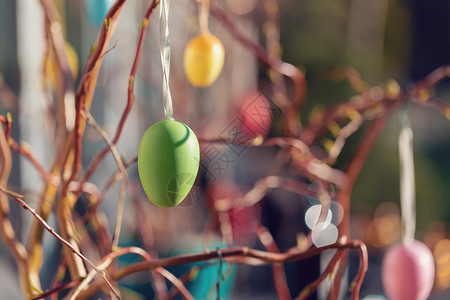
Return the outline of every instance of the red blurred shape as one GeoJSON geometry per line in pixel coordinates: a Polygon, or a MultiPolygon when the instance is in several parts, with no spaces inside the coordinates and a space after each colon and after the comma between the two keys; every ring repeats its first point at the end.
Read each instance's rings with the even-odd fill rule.
{"type": "Polygon", "coordinates": [[[271,127],[272,121],[272,113],[273,109],[271,104],[264,94],[258,91],[251,91],[243,97],[240,103],[238,108],[239,116],[242,120],[242,124],[245,135],[250,138],[254,138],[258,136],[266,137],[271,127]]]}

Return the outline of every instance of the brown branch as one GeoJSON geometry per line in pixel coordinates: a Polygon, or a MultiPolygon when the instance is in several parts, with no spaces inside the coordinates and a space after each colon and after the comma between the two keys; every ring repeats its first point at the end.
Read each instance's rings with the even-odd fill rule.
{"type": "Polygon", "coordinates": [[[0,100],[3,104],[6,109],[11,110],[15,112],[17,111],[17,106],[19,102],[18,96],[17,95],[10,86],[8,86],[4,80],[3,73],[2,75],[0,71],[0,100]]]}
{"type": "Polygon", "coordinates": [[[49,224],[38,215],[34,209],[21,199],[23,196],[19,194],[9,191],[2,186],[0,186],[0,192],[1,192],[11,199],[15,200],[21,207],[27,210],[43,225],[45,229],[63,244],[69,248],[73,252],[90,265],[95,268],[94,264],[82,254],[75,250],[72,245],[61,237],[49,224]]]}
{"type": "MultiPolygon", "coordinates": [[[[72,129],[73,123],[67,121],[72,117],[66,115],[66,109],[73,106],[74,96],[74,82],[66,50],[66,44],[63,33],[63,26],[57,9],[53,0],[39,0],[44,12],[45,27],[46,45],[46,56],[49,57],[50,48],[55,59],[56,65],[54,76],[56,80],[55,84],[55,88],[57,104],[57,123],[59,123],[59,131],[57,128],[57,142],[59,143],[57,151],[61,148],[66,137],[67,131],[72,129]]],[[[44,69],[46,66],[44,62],[44,69]]]]}
{"type": "MultiPolygon", "coordinates": [[[[63,281],[67,271],[67,259],[63,256],[62,256],[59,263],[57,268],[54,273],[53,276],[51,283],[51,289],[54,289],[63,284],[63,281]]],[[[58,300],[57,294],[53,293],[51,294],[50,295],[50,300],[58,300]]]]}
{"type": "MultiPolygon", "coordinates": [[[[62,236],[67,240],[71,241],[77,248],[77,243],[73,237],[74,233],[70,219],[69,213],[75,201],[71,201],[72,198],[76,198],[77,194],[73,195],[67,191],[69,183],[78,177],[81,165],[82,137],[86,123],[81,114],[82,110],[89,111],[92,101],[101,64],[113,33],[117,24],[123,6],[126,0],[117,0],[106,15],[105,20],[99,34],[95,48],[92,54],[88,59],[86,68],[82,77],[76,94],[75,113],[75,122],[73,132],[67,137],[68,153],[65,165],[68,169],[72,163],[70,175],[64,182],[56,208],[58,220],[62,236]]],[[[68,258],[69,269],[73,278],[81,277],[85,276],[85,271],[79,260],[65,248],[62,248],[68,258]]]]}
{"type": "MultiPolygon", "coordinates": [[[[27,297],[32,296],[32,290],[29,275],[28,252],[24,246],[17,238],[9,217],[9,205],[8,200],[5,194],[0,194],[0,236],[3,241],[13,256],[17,264],[20,282],[23,290],[27,297]]],[[[7,184],[11,169],[12,161],[11,153],[3,130],[0,125],[0,162],[1,166],[0,173],[0,186],[6,186],[7,184]]],[[[37,288],[41,288],[38,285],[37,288]]]]}
{"type": "Polygon", "coordinates": [[[43,292],[42,294],[31,299],[31,300],[35,300],[42,299],[46,298],[61,291],[65,290],[70,289],[79,285],[82,281],[82,279],[80,278],[78,279],[77,279],[67,283],[59,285],[58,286],[43,292]]]}
{"type": "Polygon", "coordinates": [[[345,144],[347,139],[355,132],[357,131],[364,122],[364,118],[358,113],[350,122],[340,129],[338,134],[333,145],[329,151],[329,154],[327,159],[327,163],[331,165],[335,163],[345,144]]]}
{"type": "MultiPolygon", "coordinates": [[[[107,194],[114,184],[118,182],[121,178],[122,175],[120,170],[119,170],[109,178],[102,190],[96,201],[93,205],[91,212],[86,215],[85,219],[89,219],[91,215],[91,213],[95,213],[103,202],[107,194]]],[[[137,162],[137,156],[135,156],[135,157],[124,163],[124,168],[126,169],[131,166],[137,162]]]]}
{"type": "Polygon", "coordinates": [[[338,250],[334,255],[330,262],[329,263],[326,268],[318,278],[304,288],[295,299],[296,300],[301,300],[308,299],[315,292],[316,292],[320,284],[328,277],[332,274],[333,270],[341,259],[343,254],[343,250],[338,250]]]}
{"type": "MultiPolygon", "coordinates": [[[[284,103],[277,103],[281,108],[286,117],[286,128],[285,128],[287,135],[299,136],[301,125],[298,119],[298,114],[306,98],[307,87],[304,75],[298,68],[288,63],[283,61],[277,57],[269,54],[261,45],[257,44],[244,36],[237,28],[234,23],[224,11],[212,2],[210,8],[212,14],[213,14],[245,48],[254,53],[259,60],[267,66],[288,77],[293,81],[295,89],[292,102],[284,103]]],[[[280,99],[278,96],[275,100],[280,99]]]]}
{"type": "Polygon", "coordinates": [[[323,74],[327,79],[338,80],[343,79],[343,78],[347,79],[353,89],[354,90],[359,93],[363,93],[371,87],[363,80],[360,73],[354,68],[349,66],[343,66],[345,67],[340,67],[325,71],[323,74]]]}
{"type": "MultiPolygon", "coordinates": [[[[357,178],[374,145],[385,126],[391,115],[400,107],[403,102],[401,97],[399,100],[386,107],[383,113],[373,121],[372,125],[367,129],[353,157],[346,170],[347,180],[338,192],[338,200],[343,208],[343,217],[342,221],[339,225],[339,236],[349,236],[350,232],[350,206],[352,189],[357,178]]],[[[342,263],[338,268],[337,272],[338,276],[334,282],[331,293],[333,295],[338,295],[340,287],[341,279],[339,275],[343,274],[345,266],[346,258],[344,258],[342,263]]],[[[330,299],[334,299],[332,295],[330,299]]]]}
{"type": "Polygon", "coordinates": [[[118,167],[122,177],[122,183],[119,195],[119,199],[117,211],[116,224],[114,232],[114,235],[112,247],[114,250],[118,245],[122,222],[127,183],[128,183],[128,176],[125,168],[121,158],[114,144],[109,138],[104,130],[98,125],[93,117],[90,113],[83,110],[82,113],[86,119],[89,125],[95,129],[100,135],[107,145],[108,148],[111,152],[116,163],[118,167]]]}
{"type": "MultiPolygon", "coordinates": [[[[144,250],[138,247],[124,247],[126,248],[121,248],[109,253],[102,258],[100,262],[96,267],[97,268],[92,270],[83,280],[77,288],[71,295],[70,299],[73,300],[77,299],[79,294],[88,287],[89,283],[94,277],[96,273],[96,269],[102,271],[109,267],[114,260],[124,255],[129,254],[135,254],[141,256],[144,260],[148,261],[152,260],[148,253],[144,250]]],[[[119,299],[121,298],[117,292],[110,286],[110,287],[115,293],[119,299]]]]}
{"type": "MultiPolygon", "coordinates": [[[[155,249],[155,238],[153,232],[153,226],[148,217],[143,206],[142,206],[140,197],[139,196],[139,188],[136,184],[132,189],[132,202],[138,225],[140,230],[139,231],[141,242],[144,248],[150,255],[154,259],[158,258],[158,253],[155,249]]],[[[152,283],[155,291],[157,295],[158,299],[165,300],[169,298],[167,287],[161,275],[153,271],[152,273],[153,279],[152,283]]]]}
{"type": "Polygon", "coordinates": [[[8,113],[6,118],[0,115],[0,122],[6,125],[5,126],[4,135],[10,148],[14,151],[18,153],[28,160],[35,168],[41,176],[46,182],[52,182],[56,183],[55,180],[50,174],[37,159],[32,153],[29,147],[24,144],[20,145],[10,136],[10,133],[12,125],[12,120],[11,115],[12,114],[8,113]]]}
{"type": "Polygon", "coordinates": [[[433,71],[422,80],[421,80],[417,82],[412,86],[408,89],[408,94],[413,97],[418,97],[420,96],[420,92],[428,90],[434,87],[440,82],[446,78],[450,77],[450,65],[446,65],[438,68],[433,71]]]}
{"type": "MultiPolygon", "coordinates": [[[[274,264],[272,265],[274,284],[275,282],[275,287],[278,295],[278,299],[283,300],[287,300],[291,299],[290,292],[286,280],[286,276],[283,264],[274,264]]],[[[270,233],[265,227],[260,224],[257,224],[255,229],[258,237],[260,241],[263,245],[267,251],[275,253],[280,253],[279,249],[270,233]]]]}
{"type": "Polygon", "coordinates": [[[350,205],[351,193],[355,182],[370,152],[382,131],[385,127],[387,122],[392,114],[401,106],[402,102],[401,101],[397,101],[386,107],[384,112],[379,117],[373,121],[372,125],[367,129],[352,159],[349,164],[345,173],[347,177],[345,184],[341,186],[341,188],[338,194],[338,201],[343,206],[344,212],[344,218],[339,227],[340,234],[348,236],[350,228],[349,227],[350,205]]]}
{"type": "MultiPolygon", "coordinates": [[[[43,220],[47,219],[51,211],[58,192],[62,195],[59,200],[63,202],[67,193],[68,185],[76,176],[80,168],[81,138],[85,125],[80,118],[80,110],[82,106],[87,110],[89,110],[99,71],[101,65],[102,55],[106,48],[113,33],[116,22],[123,4],[126,0],[118,0],[107,15],[107,20],[101,30],[97,42],[97,46],[93,54],[90,58],[84,74],[81,79],[79,88],[76,99],[75,126],[74,130],[66,135],[61,144],[61,148],[57,150],[55,160],[50,172],[52,176],[58,177],[65,182],[59,191],[59,186],[52,182],[46,182],[46,184],[36,210],[43,220]],[[71,167],[72,172],[68,171],[71,167]]],[[[44,228],[36,219],[33,219],[30,229],[28,239],[28,247],[30,254],[30,259],[34,262],[31,271],[37,279],[42,262],[42,240],[44,228]]],[[[41,0],[42,5],[47,22],[46,30],[50,31],[55,23],[55,34],[61,35],[61,26],[58,26],[58,20],[57,11],[52,1],[46,0],[41,0]]],[[[57,41],[54,46],[60,48],[54,50],[58,52],[60,67],[64,62],[66,53],[61,36],[54,36],[57,41]]],[[[66,224],[61,222],[60,227],[63,234],[69,232],[66,224]]],[[[65,204],[58,203],[57,208],[63,209],[65,204]]],[[[67,255],[73,259],[76,258],[68,251],[67,255]]],[[[69,266],[73,270],[73,264],[69,262],[69,266]]],[[[63,215],[60,210],[57,215],[63,215]]],[[[52,36],[48,31],[47,36],[52,36]]],[[[70,210],[70,206],[65,208],[70,210]]]]}
{"type": "MultiPolygon", "coordinates": [[[[134,92],[134,84],[135,76],[140,58],[143,47],[149,21],[151,15],[156,6],[159,4],[159,0],[152,0],[152,2],[148,9],[142,22],[142,25],[140,31],[138,44],[132,68],[130,73],[128,85],[128,91],[127,104],[119,122],[119,124],[113,139],[112,140],[112,144],[116,144],[120,137],[124,126],[130,111],[133,106],[135,97],[134,92]]],[[[110,148],[106,147],[104,149],[95,155],[86,171],[82,181],[88,180],[98,167],[104,157],[108,152],[110,148]]]]}
{"type": "MultiPolygon", "coordinates": [[[[252,206],[259,202],[266,195],[270,189],[280,188],[300,195],[313,197],[318,198],[317,190],[313,187],[302,182],[295,180],[279,176],[275,176],[271,175],[273,176],[268,176],[261,179],[256,182],[253,188],[240,198],[233,202],[233,207],[239,208],[252,206]]],[[[224,206],[223,209],[226,210],[230,209],[231,207],[224,206]]]]}
{"type": "MultiPolygon", "coordinates": [[[[18,204],[31,213],[42,225],[45,229],[64,245],[72,251],[76,255],[87,263],[98,272],[101,272],[97,268],[91,261],[78,251],[67,241],[60,235],[32,208],[25,202],[21,198],[23,197],[16,193],[9,191],[2,186],[0,186],[0,191],[11,199],[15,200],[18,204]]],[[[111,286],[108,280],[102,272],[101,274],[107,285],[111,286]]]]}
{"type": "Polygon", "coordinates": [[[305,127],[300,137],[303,142],[309,146],[315,142],[328,131],[328,125],[333,122],[338,123],[347,118],[351,118],[356,114],[360,114],[368,110],[373,109],[378,105],[381,105],[398,100],[399,96],[394,99],[391,98],[385,88],[378,86],[376,86],[359,95],[354,97],[348,101],[332,105],[329,106],[325,111],[321,111],[312,116],[309,123],[305,127]]]}
{"type": "Polygon", "coordinates": [[[433,108],[443,113],[446,118],[450,120],[450,104],[441,99],[440,99],[436,97],[429,97],[424,100],[416,98],[411,99],[411,102],[417,103],[423,106],[425,106],[433,108]]]}
{"type": "Polygon", "coordinates": [[[309,176],[335,184],[339,186],[345,183],[345,174],[337,169],[334,169],[318,159],[312,154],[308,145],[299,139],[286,137],[276,137],[274,138],[263,141],[258,138],[251,140],[225,139],[226,138],[212,139],[199,138],[199,143],[223,143],[240,145],[244,145],[248,147],[260,147],[264,146],[267,147],[276,146],[288,149],[294,165],[306,173],[306,176],[309,176]]]}
{"type": "Polygon", "coordinates": [[[105,51],[106,51],[113,33],[117,24],[122,8],[126,0],[117,0],[105,16],[105,20],[100,30],[98,38],[93,53],[88,59],[86,67],[80,81],[76,94],[76,115],[74,129],[74,138],[75,142],[74,149],[74,163],[72,172],[69,181],[72,181],[78,174],[81,168],[82,135],[84,131],[85,124],[82,120],[81,113],[82,108],[83,109],[89,112],[99,72],[105,51]]]}
{"type": "Polygon", "coordinates": [[[358,251],[360,261],[359,264],[359,269],[357,274],[353,282],[351,283],[350,288],[352,291],[352,300],[358,300],[359,298],[359,294],[361,286],[368,268],[368,254],[367,247],[363,242],[356,240],[355,245],[358,251]]]}
{"type": "MultiPolygon", "coordinates": [[[[176,265],[192,263],[216,259],[220,256],[224,259],[231,262],[240,263],[251,265],[274,264],[281,264],[300,260],[315,256],[328,249],[342,249],[355,248],[359,247],[359,241],[345,241],[345,239],[339,239],[336,243],[319,248],[311,248],[306,251],[295,248],[289,250],[283,253],[273,253],[252,249],[245,247],[214,250],[207,250],[203,253],[197,254],[188,254],[166,258],[156,259],[146,262],[140,262],[129,265],[115,271],[110,274],[114,280],[118,280],[128,275],[135,273],[154,269],[158,267],[168,267],[176,265]]],[[[97,281],[91,285],[88,290],[91,294],[103,286],[105,282],[97,281]]]]}
{"type": "Polygon", "coordinates": [[[227,211],[219,210],[221,211],[217,211],[217,215],[219,223],[219,226],[222,237],[223,240],[226,245],[231,246],[233,243],[233,233],[231,221],[229,212],[227,211]]]}
{"type": "MultiPolygon", "coordinates": [[[[151,256],[147,252],[141,248],[137,247],[128,247],[122,248],[110,253],[102,258],[101,262],[98,267],[98,268],[102,270],[109,266],[113,260],[121,256],[128,254],[136,254],[140,256],[147,262],[151,262],[152,260],[151,256]]],[[[154,271],[160,275],[165,278],[177,289],[184,299],[190,300],[194,299],[182,282],[169,271],[161,267],[156,267],[154,271]]],[[[95,291],[91,288],[87,288],[86,290],[82,291],[82,289],[87,287],[87,283],[94,277],[92,276],[86,277],[84,286],[80,285],[79,287],[71,297],[75,299],[84,299],[92,295],[95,291]]],[[[95,273],[90,273],[91,275],[95,273]]]]}
{"type": "Polygon", "coordinates": [[[155,269],[159,274],[165,277],[168,281],[172,283],[172,284],[179,292],[184,299],[189,300],[194,300],[193,296],[192,296],[181,281],[166,269],[159,267],[155,269]]]}

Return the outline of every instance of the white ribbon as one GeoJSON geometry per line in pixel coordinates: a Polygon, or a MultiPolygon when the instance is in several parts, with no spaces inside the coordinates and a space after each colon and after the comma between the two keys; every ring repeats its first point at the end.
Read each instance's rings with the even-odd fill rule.
{"type": "Polygon", "coordinates": [[[162,67],[163,79],[163,83],[162,94],[164,106],[164,112],[167,119],[173,120],[173,107],[169,84],[170,64],[170,44],[169,33],[168,18],[169,12],[170,0],[160,0],[160,50],[162,67]]]}
{"type": "Polygon", "coordinates": [[[403,227],[403,243],[412,242],[414,239],[416,223],[415,192],[414,158],[413,157],[413,133],[407,118],[406,111],[401,113],[405,115],[400,115],[400,125],[401,127],[399,137],[399,147],[400,169],[400,188],[401,208],[403,227]]]}

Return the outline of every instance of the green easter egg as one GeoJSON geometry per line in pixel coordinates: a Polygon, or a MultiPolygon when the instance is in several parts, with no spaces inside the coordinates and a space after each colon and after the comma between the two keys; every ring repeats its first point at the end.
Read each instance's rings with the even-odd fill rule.
{"type": "Polygon", "coordinates": [[[141,182],[146,193],[149,199],[155,204],[162,207],[171,207],[179,204],[186,196],[192,187],[198,172],[200,157],[199,143],[193,131],[185,124],[172,120],[163,120],[151,126],[144,134],[141,141],[138,153],[138,169],[141,182]]]}

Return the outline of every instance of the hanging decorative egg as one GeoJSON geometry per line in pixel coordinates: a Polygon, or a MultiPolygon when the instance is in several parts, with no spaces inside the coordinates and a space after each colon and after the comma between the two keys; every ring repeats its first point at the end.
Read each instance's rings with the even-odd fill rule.
{"type": "Polygon", "coordinates": [[[433,256],[431,252],[426,245],[416,240],[409,243],[403,243],[395,246],[388,251],[384,259],[382,267],[382,280],[385,291],[389,299],[394,300],[426,300],[430,293],[434,283],[435,267],[433,256]]]}
{"type": "Polygon", "coordinates": [[[272,107],[269,101],[265,96],[265,95],[258,91],[253,91],[244,96],[239,106],[239,116],[241,117],[243,130],[246,136],[250,138],[254,138],[257,136],[261,136],[266,137],[270,129],[272,122],[272,107]]]}
{"type": "Polygon", "coordinates": [[[212,84],[219,76],[223,67],[225,54],[224,48],[222,42],[215,36],[211,34],[199,34],[190,40],[185,48],[183,61],[185,73],[191,84],[197,87],[206,87],[212,84]]]}
{"type": "Polygon", "coordinates": [[[112,6],[114,4],[115,0],[85,0],[85,14],[86,18],[90,25],[97,28],[101,27],[104,21],[104,19],[107,13],[112,6]]]}
{"type": "MultiPolygon", "coordinates": [[[[54,53],[50,52],[46,58],[45,65],[46,71],[51,84],[54,88],[56,86],[57,78],[59,73],[56,58],[54,53]]],[[[78,57],[75,49],[70,44],[66,42],[65,45],[65,49],[69,65],[70,70],[74,79],[78,76],[79,62],[78,57]]]]}
{"type": "Polygon", "coordinates": [[[155,204],[162,207],[170,207],[178,205],[186,196],[190,190],[196,178],[199,166],[200,154],[198,141],[193,131],[185,124],[172,120],[163,120],[151,126],[144,134],[141,141],[138,153],[138,170],[142,185],[149,199],[155,204]]]}

